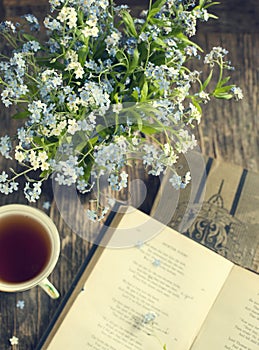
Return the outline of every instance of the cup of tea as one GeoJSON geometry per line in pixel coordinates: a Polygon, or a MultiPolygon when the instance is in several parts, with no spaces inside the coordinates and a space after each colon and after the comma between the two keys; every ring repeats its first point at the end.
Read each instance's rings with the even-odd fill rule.
{"type": "Polygon", "coordinates": [[[53,270],[57,262],[60,251],[60,240],[58,231],[55,225],[49,216],[39,209],[27,205],[17,204],[8,204],[0,207],[0,291],[9,292],[16,292],[30,289],[38,285],[51,297],[55,299],[59,297],[59,292],[47,278],[53,270]]]}

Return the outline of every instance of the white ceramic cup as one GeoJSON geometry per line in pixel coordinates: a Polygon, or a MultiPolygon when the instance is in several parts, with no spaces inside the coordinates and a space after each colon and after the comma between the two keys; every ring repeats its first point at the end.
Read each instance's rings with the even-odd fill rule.
{"type": "MultiPolygon", "coordinates": [[[[31,278],[27,280],[19,282],[7,281],[0,277],[0,291],[9,292],[17,292],[30,289],[36,286],[40,286],[51,298],[55,299],[59,297],[59,292],[48,279],[48,277],[53,270],[58,260],[60,249],[60,239],[58,231],[55,225],[49,216],[39,209],[27,205],[17,204],[8,204],[0,207],[0,225],[3,224],[4,220],[10,220],[13,215],[13,219],[23,216],[36,222],[36,225],[40,225],[43,229],[44,234],[48,235],[49,248],[48,258],[40,272],[31,278]],[[9,219],[6,217],[9,216],[9,219]]],[[[1,243],[1,234],[0,236],[0,245],[1,243]]],[[[1,226],[0,231],[1,233],[1,226]]]]}

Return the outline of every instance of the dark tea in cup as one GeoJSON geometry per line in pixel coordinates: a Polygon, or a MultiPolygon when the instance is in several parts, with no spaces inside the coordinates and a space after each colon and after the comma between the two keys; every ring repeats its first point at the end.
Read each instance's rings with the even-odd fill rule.
{"type": "Polygon", "coordinates": [[[8,215],[0,218],[0,280],[1,280],[7,283],[19,283],[27,281],[38,275],[46,266],[50,258],[51,252],[51,242],[50,237],[45,227],[33,218],[26,215],[16,214],[14,215],[8,215]]]}
{"type": "Polygon", "coordinates": [[[59,294],[55,287],[47,278],[53,270],[58,260],[60,249],[60,239],[58,231],[54,223],[49,216],[39,209],[31,207],[27,205],[15,204],[0,206],[0,291],[9,292],[16,292],[30,289],[38,285],[52,298],[58,298],[59,294]]]}

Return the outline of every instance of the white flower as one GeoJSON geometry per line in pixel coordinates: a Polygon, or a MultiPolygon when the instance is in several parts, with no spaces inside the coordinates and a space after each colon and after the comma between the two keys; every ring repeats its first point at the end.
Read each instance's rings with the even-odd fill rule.
{"type": "Polygon", "coordinates": [[[190,181],[191,179],[191,175],[189,170],[185,175],[184,180],[185,178],[185,182],[187,185],[190,181]]]}
{"type": "Polygon", "coordinates": [[[37,158],[36,152],[34,150],[30,150],[29,156],[29,160],[34,170],[36,170],[40,167],[40,163],[38,159],[37,158]]]}
{"type": "Polygon", "coordinates": [[[68,125],[67,129],[70,134],[73,135],[74,135],[77,130],[79,130],[79,127],[77,121],[74,119],[69,119],[68,121],[68,125]]]}
{"type": "Polygon", "coordinates": [[[9,183],[4,183],[6,184],[0,184],[0,192],[6,195],[7,195],[13,191],[10,191],[8,184],[9,183]]]}
{"type": "Polygon", "coordinates": [[[155,258],[152,263],[153,266],[158,267],[162,264],[161,263],[160,259],[155,258]]]}
{"type": "Polygon", "coordinates": [[[92,221],[95,222],[97,218],[97,215],[95,211],[93,210],[88,209],[87,212],[87,216],[91,222],[92,221]]]}
{"type": "Polygon", "coordinates": [[[51,205],[49,201],[45,201],[43,204],[43,209],[48,210],[50,209],[51,205]]]}
{"type": "Polygon", "coordinates": [[[116,136],[115,139],[115,143],[118,144],[122,151],[126,153],[127,149],[127,145],[128,145],[127,139],[126,137],[121,135],[122,136],[116,136]]]}
{"type": "Polygon", "coordinates": [[[47,170],[51,167],[50,166],[49,163],[46,162],[42,162],[40,166],[40,167],[42,171],[47,170]]]}
{"type": "Polygon", "coordinates": [[[20,163],[24,161],[25,157],[26,157],[24,152],[20,151],[16,148],[15,151],[15,158],[19,163],[20,161],[20,163]]]}
{"type": "Polygon", "coordinates": [[[77,14],[75,8],[71,7],[63,7],[60,12],[57,18],[60,22],[64,23],[64,22],[68,21],[68,25],[70,29],[75,28],[77,23],[77,14]]]}
{"type": "Polygon", "coordinates": [[[82,33],[86,38],[91,36],[93,37],[97,37],[99,33],[99,31],[98,27],[95,26],[93,27],[88,26],[86,27],[82,30],[82,33]]]}
{"type": "Polygon", "coordinates": [[[179,190],[181,186],[182,182],[182,180],[180,176],[176,174],[174,174],[169,180],[169,181],[176,190],[179,190]]]}
{"type": "MultiPolygon", "coordinates": [[[[200,123],[201,117],[201,112],[197,109],[196,105],[195,107],[192,103],[189,104],[190,112],[190,119],[189,123],[193,122],[191,121],[193,120],[197,120],[198,124],[200,123]]],[[[209,100],[209,96],[206,97],[205,92],[204,95],[201,95],[205,98],[208,98],[209,100]]],[[[205,100],[204,103],[206,103],[205,100]]]]}
{"type": "Polygon", "coordinates": [[[166,156],[169,156],[171,152],[171,148],[169,144],[170,143],[166,143],[165,145],[164,143],[164,152],[166,156]]]}
{"type": "Polygon", "coordinates": [[[210,101],[210,97],[209,94],[204,91],[201,91],[199,94],[199,96],[203,102],[204,103],[208,103],[210,101]]]}
{"type": "Polygon", "coordinates": [[[147,324],[153,322],[157,316],[157,314],[155,312],[151,311],[147,313],[143,316],[143,318],[142,322],[145,324],[147,324]]]}
{"type": "Polygon", "coordinates": [[[243,93],[241,88],[234,86],[231,90],[233,94],[235,99],[238,100],[242,99],[243,97],[243,93]]]}
{"type": "Polygon", "coordinates": [[[13,337],[9,339],[10,342],[12,346],[17,345],[18,345],[19,341],[19,339],[15,336],[11,336],[13,337]]]}
{"type": "Polygon", "coordinates": [[[140,139],[135,135],[132,139],[132,143],[134,146],[138,146],[140,142],[140,139]]]}
{"type": "Polygon", "coordinates": [[[124,171],[121,173],[120,174],[121,180],[119,184],[121,188],[126,188],[127,186],[128,178],[128,174],[124,171]]]}
{"type": "Polygon", "coordinates": [[[20,309],[24,309],[25,304],[24,300],[18,300],[16,306],[16,307],[20,309]]]}
{"type": "Polygon", "coordinates": [[[84,70],[80,63],[76,61],[73,61],[68,64],[68,66],[64,69],[67,70],[74,70],[75,75],[76,79],[81,79],[83,77],[84,71],[84,70]]]}
{"type": "Polygon", "coordinates": [[[43,163],[48,159],[48,155],[47,155],[46,151],[40,151],[38,154],[37,158],[39,162],[43,163]]]}
{"type": "Polygon", "coordinates": [[[4,171],[2,171],[2,173],[0,175],[0,183],[4,183],[8,178],[8,174],[4,171]]]}
{"type": "Polygon", "coordinates": [[[24,194],[26,199],[30,202],[35,202],[39,199],[41,192],[41,182],[37,182],[33,183],[33,187],[30,187],[30,183],[28,181],[25,185],[24,190],[24,194]]]}
{"type": "Polygon", "coordinates": [[[118,104],[114,104],[112,107],[112,109],[114,113],[118,113],[123,109],[123,105],[120,103],[116,103],[118,104]]]}
{"type": "Polygon", "coordinates": [[[108,47],[115,46],[117,46],[121,37],[121,33],[116,31],[115,31],[111,33],[111,35],[106,38],[105,41],[108,47]]]}

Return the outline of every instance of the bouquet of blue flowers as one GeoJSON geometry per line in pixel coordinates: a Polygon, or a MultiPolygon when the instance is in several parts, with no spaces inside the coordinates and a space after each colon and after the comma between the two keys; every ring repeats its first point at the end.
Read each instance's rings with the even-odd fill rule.
{"type": "MultiPolygon", "coordinates": [[[[164,0],[150,1],[149,6],[134,19],[127,5],[118,6],[111,0],[49,0],[50,12],[44,20],[42,31],[36,17],[30,14],[24,15],[19,23],[3,22],[0,26],[5,45],[1,53],[0,72],[1,101],[5,107],[16,107],[16,112],[11,118],[23,119],[23,124],[18,128],[14,138],[3,134],[0,139],[0,151],[5,158],[14,158],[19,164],[19,171],[12,169],[0,172],[0,193],[8,194],[19,189],[19,177],[25,177],[24,194],[29,201],[34,202],[40,197],[43,182],[54,174],[58,184],[66,186],[74,185],[80,193],[89,192],[105,176],[109,186],[116,191],[127,187],[128,175],[124,168],[134,156],[142,159],[143,165],[149,173],[158,176],[169,167],[174,172],[170,180],[175,188],[184,188],[190,180],[189,172],[183,178],[177,174],[175,165],[180,154],[192,149],[196,143],[194,136],[188,131],[202,116],[202,106],[213,98],[230,99],[242,99],[242,90],[229,82],[229,76],[225,76],[225,71],[232,70],[230,62],[226,59],[227,51],[220,47],[214,47],[210,53],[203,55],[204,65],[208,66],[208,75],[203,80],[201,72],[187,68],[189,60],[202,60],[202,49],[189,38],[195,35],[197,21],[205,21],[216,17],[208,12],[208,8],[216,3],[206,0],[164,0]]],[[[96,199],[96,209],[87,211],[92,220],[100,220],[109,209],[96,199]]]]}

